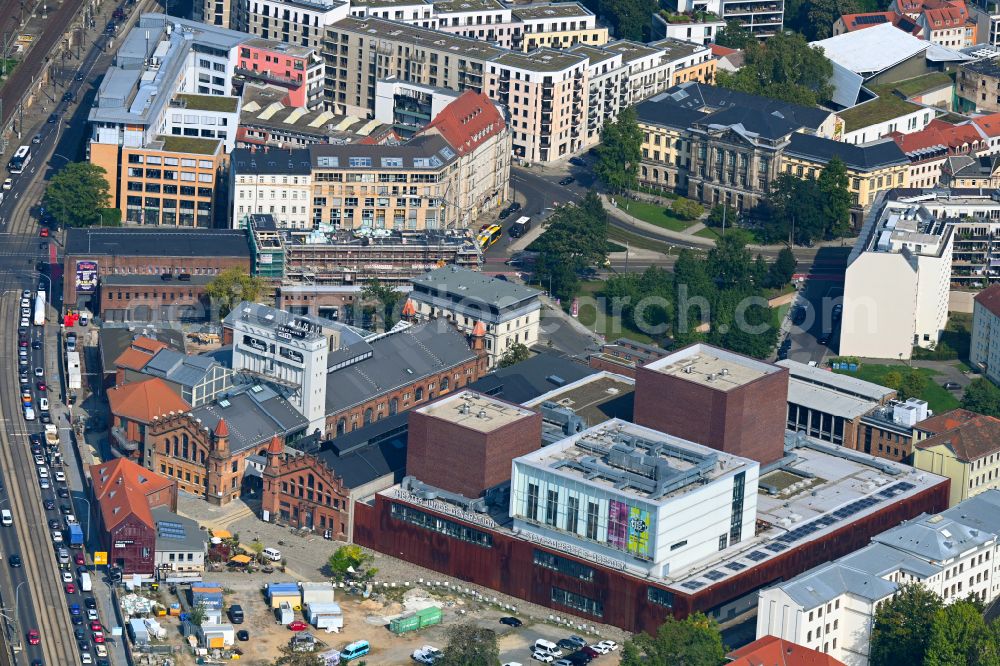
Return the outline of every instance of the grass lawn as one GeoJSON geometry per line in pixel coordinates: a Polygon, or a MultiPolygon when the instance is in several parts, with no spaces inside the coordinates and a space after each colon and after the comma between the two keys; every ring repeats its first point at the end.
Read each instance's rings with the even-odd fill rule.
{"type": "MultiPolygon", "coordinates": [[[[927,401],[929,408],[938,414],[959,407],[959,401],[951,392],[945,389],[935,380],[935,376],[939,374],[936,370],[924,368],[913,368],[927,377],[927,385],[925,391],[919,397],[927,401]]],[[[904,366],[896,365],[862,364],[858,372],[834,371],[839,373],[857,377],[864,380],[883,385],[885,375],[891,371],[899,371],[906,370],[904,366]]]]}
{"type": "Polygon", "coordinates": [[[637,201],[624,199],[619,197],[612,197],[619,209],[636,218],[666,229],[679,232],[693,225],[697,221],[689,220],[683,220],[677,217],[664,206],[637,201]]]}
{"type": "Polygon", "coordinates": [[[775,308],[771,308],[772,320],[773,325],[777,328],[780,326],[786,315],[791,305],[792,304],[788,303],[775,308]]]}
{"type": "Polygon", "coordinates": [[[579,291],[580,305],[578,321],[591,330],[603,335],[609,340],[625,337],[644,343],[656,344],[655,340],[643,333],[624,326],[620,317],[607,314],[595,306],[594,301],[599,298],[599,293],[604,287],[603,281],[593,281],[589,282],[582,282],[579,291]]]}
{"type": "Polygon", "coordinates": [[[616,227],[609,226],[608,235],[608,239],[619,245],[623,245],[627,243],[630,248],[637,248],[649,250],[665,254],[670,254],[670,248],[665,242],[656,241],[627,232],[616,227]]]}
{"type": "MultiPolygon", "coordinates": [[[[704,238],[715,240],[719,239],[721,235],[721,229],[706,227],[694,233],[693,235],[704,238]]],[[[757,238],[753,229],[746,229],[739,227],[741,231],[749,235],[751,244],[761,244],[757,238]]],[[[727,229],[731,228],[729,225],[727,229]]]]}

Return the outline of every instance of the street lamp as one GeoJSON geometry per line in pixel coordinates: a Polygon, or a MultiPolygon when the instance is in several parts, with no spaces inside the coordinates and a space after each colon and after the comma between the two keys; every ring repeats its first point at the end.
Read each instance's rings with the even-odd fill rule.
{"type": "Polygon", "coordinates": [[[87,524],[86,529],[85,538],[89,543],[89,530],[91,522],[91,506],[89,500],[84,497],[79,497],[80,500],[86,503],[87,507],[87,524]]]}

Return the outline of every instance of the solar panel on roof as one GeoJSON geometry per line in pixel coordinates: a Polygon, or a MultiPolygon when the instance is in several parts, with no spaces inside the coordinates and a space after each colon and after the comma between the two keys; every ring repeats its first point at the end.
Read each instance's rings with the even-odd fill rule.
{"type": "Polygon", "coordinates": [[[710,580],[715,581],[720,580],[726,576],[726,574],[714,569],[704,574],[704,576],[710,580]]]}
{"type": "Polygon", "coordinates": [[[767,553],[762,552],[758,550],[754,550],[745,557],[755,562],[759,562],[768,557],[767,553]]]}
{"type": "Polygon", "coordinates": [[[766,545],[765,549],[775,553],[781,552],[789,547],[785,544],[775,542],[766,545]]]}
{"type": "Polygon", "coordinates": [[[738,571],[742,570],[747,567],[741,563],[737,562],[731,562],[724,565],[726,569],[727,568],[733,571],[738,571]]]}
{"type": "Polygon", "coordinates": [[[696,590],[705,585],[703,582],[697,581],[688,581],[681,584],[681,587],[691,590],[696,590]]]}

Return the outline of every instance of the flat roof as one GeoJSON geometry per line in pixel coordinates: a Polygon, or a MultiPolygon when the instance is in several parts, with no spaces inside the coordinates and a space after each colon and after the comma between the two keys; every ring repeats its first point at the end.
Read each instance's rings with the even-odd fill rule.
{"type": "Polygon", "coordinates": [[[446,295],[467,302],[490,304],[498,307],[510,307],[531,301],[537,302],[540,294],[536,289],[497,279],[479,272],[453,265],[449,265],[434,270],[422,276],[411,280],[414,288],[413,297],[420,299],[421,294],[427,294],[431,296],[446,295]]]}
{"type": "Polygon", "coordinates": [[[812,541],[844,527],[897,501],[908,498],[945,482],[943,477],[908,466],[812,439],[803,434],[786,432],[786,446],[792,446],[788,453],[796,455],[794,462],[760,476],[757,504],[758,533],[704,561],[672,573],[666,580],[668,586],[688,595],[752,568],[806,542],[812,541]],[[769,494],[764,486],[776,488],[775,494],[769,494]]]}
{"type": "Polygon", "coordinates": [[[495,63],[531,71],[558,71],[570,68],[582,62],[588,62],[587,56],[550,48],[539,48],[527,53],[513,52],[506,52],[492,59],[495,63]]]}
{"type": "MultiPolygon", "coordinates": [[[[267,49],[294,57],[304,57],[317,51],[313,48],[275,40],[256,37],[251,37],[244,42],[244,46],[261,49],[267,49]]],[[[335,5],[341,3],[334,3],[335,5]]]]}
{"type": "Polygon", "coordinates": [[[561,2],[557,3],[534,3],[526,5],[516,5],[511,8],[512,15],[522,20],[531,20],[551,18],[567,18],[581,16],[593,16],[593,12],[576,2],[561,2]]]}
{"type": "Polygon", "coordinates": [[[851,420],[866,414],[878,406],[878,402],[843,394],[831,388],[803,381],[793,376],[789,378],[788,395],[788,402],[824,413],[830,414],[851,420]]]}
{"type": "Polygon", "coordinates": [[[663,49],[657,46],[645,44],[628,40],[617,40],[606,44],[601,47],[622,55],[623,61],[627,63],[640,58],[652,56],[663,52],[663,49]]]}
{"type": "Polygon", "coordinates": [[[234,96],[204,95],[200,94],[178,94],[175,98],[184,103],[184,108],[192,110],[200,110],[222,112],[236,112],[239,102],[239,98],[234,96]]]}
{"type": "Polygon", "coordinates": [[[497,0],[443,0],[434,3],[434,8],[435,14],[457,13],[475,11],[498,10],[508,10],[507,6],[497,0]]]}
{"type": "MultiPolygon", "coordinates": [[[[162,150],[171,152],[206,155],[207,156],[214,156],[221,149],[222,141],[218,139],[214,139],[166,135],[159,135],[155,141],[162,142],[162,150]]],[[[148,146],[151,148],[155,146],[148,146]]]]}
{"type": "Polygon", "coordinates": [[[709,386],[723,392],[742,386],[779,371],[779,367],[712,346],[698,343],[643,366],[644,368],[680,378],[690,382],[709,386]]]}
{"type": "Polygon", "coordinates": [[[564,386],[547,392],[525,403],[525,407],[538,408],[543,402],[553,402],[572,410],[589,425],[596,425],[613,418],[632,420],[634,410],[634,380],[626,376],[605,371],[587,376],[564,386]]]}
{"type": "Polygon", "coordinates": [[[326,30],[351,32],[369,38],[375,37],[402,41],[437,52],[452,51],[470,58],[480,58],[486,60],[490,60],[508,51],[475,39],[373,17],[347,17],[328,26],[326,30]]]}
{"type": "Polygon", "coordinates": [[[673,38],[666,38],[655,42],[651,42],[649,46],[657,48],[665,52],[665,57],[671,60],[674,60],[686,57],[702,52],[710,52],[709,47],[701,44],[673,38]]]}
{"type": "Polygon", "coordinates": [[[722,452],[681,438],[619,419],[612,419],[515,459],[515,465],[524,465],[589,486],[602,488],[617,495],[654,503],[660,503],[736,470],[757,467],[756,461],[722,452]],[[636,472],[636,467],[650,470],[648,474],[636,472]]]}
{"type": "Polygon", "coordinates": [[[894,394],[896,390],[854,377],[837,373],[788,359],[776,361],[776,365],[787,368],[791,377],[807,383],[828,387],[839,392],[849,394],[859,398],[880,402],[894,394]]]}
{"type": "Polygon", "coordinates": [[[357,6],[378,8],[381,7],[406,6],[428,5],[432,4],[427,0],[351,0],[351,6],[357,6]]]}
{"type": "Polygon", "coordinates": [[[534,416],[536,412],[473,391],[461,390],[414,411],[483,433],[488,433],[517,421],[534,416]]]}
{"type": "Polygon", "coordinates": [[[193,257],[245,257],[249,260],[250,255],[246,231],[226,229],[142,228],[120,228],[99,227],[95,228],[72,228],[67,230],[65,256],[90,256],[193,257]]]}

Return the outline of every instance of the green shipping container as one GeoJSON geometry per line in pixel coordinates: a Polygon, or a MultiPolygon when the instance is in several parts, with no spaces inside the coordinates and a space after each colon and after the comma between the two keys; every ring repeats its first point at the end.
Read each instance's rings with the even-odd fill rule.
{"type": "Polygon", "coordinates": [[[441,623],[442,619],[442,612],[440,608],[433,607],[419,611],[415,613],[392,620],[389,626],[390,631],[396,635],[416,630],[441,623]]]}

